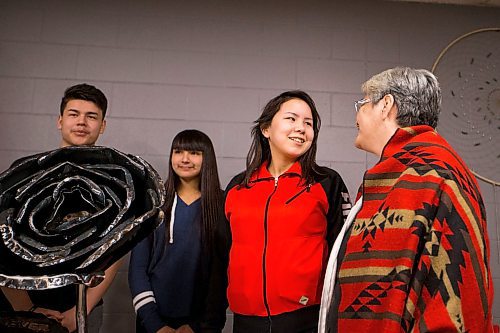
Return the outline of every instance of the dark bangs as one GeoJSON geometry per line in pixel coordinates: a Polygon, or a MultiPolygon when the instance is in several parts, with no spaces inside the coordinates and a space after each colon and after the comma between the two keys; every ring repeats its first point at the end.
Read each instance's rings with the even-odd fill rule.
{"type": "Polygon", "coordinates": [[[205,152],[207,151],[207,146],[206,139],[204,134],[196,130],[184,130],[177,135],[174,139],[172,143],[172,150],[200,151],[205,152]]]}

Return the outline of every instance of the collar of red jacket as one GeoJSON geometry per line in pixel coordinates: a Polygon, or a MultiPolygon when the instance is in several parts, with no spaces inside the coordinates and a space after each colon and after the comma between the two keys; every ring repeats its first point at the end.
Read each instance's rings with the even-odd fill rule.
{"type": "Polygon", "coordinates": [[[426,133],[432,133],[437,134],[434,128],[426,125],[420,125],[416,126],[412,126],[397,129],[385,146],[382,152],[382,160],[393,155],[401,149],[405,145],[414,137],[426,133]]]}
{"type": "MultiPolygon", "coordinates": [[[[269,162],[264,162],[257,170],[257,171],[253,173],[250,179],[250,182],[258,181],[261,180],[274,179],[274,176],[272,176],[268,169],[269,162]]],[[[286,175],[295,175],[300,176],[302,175],[300,162],[296,161],[288,170],[283,173],[280,177],[286,175]]]]}

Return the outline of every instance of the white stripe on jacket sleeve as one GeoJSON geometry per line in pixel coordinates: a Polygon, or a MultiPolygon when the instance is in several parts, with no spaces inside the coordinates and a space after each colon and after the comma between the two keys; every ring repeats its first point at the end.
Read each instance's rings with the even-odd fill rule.
{"type": "Polygon", "coordinates": [[[133,298],[133,305],[136,313],[143,306],[151,302],[156,302],[153,291],[145,291],[140,293],[133,298]]]}

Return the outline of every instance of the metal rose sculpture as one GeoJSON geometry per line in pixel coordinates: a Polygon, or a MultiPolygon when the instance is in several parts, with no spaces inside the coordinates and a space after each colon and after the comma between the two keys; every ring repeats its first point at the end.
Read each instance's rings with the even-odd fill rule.
{"type": "Polygon", "coordinates": [[[76,283],[96,285],[96,273],[102,281],[102,272],[125,254],[159,225],[163,219],[164,187],[158,174],[145,160],[110,148],[95,146],[62,148],[20,159],[0,175],[0,285],[21,289],[50,289],[76,283]]]}

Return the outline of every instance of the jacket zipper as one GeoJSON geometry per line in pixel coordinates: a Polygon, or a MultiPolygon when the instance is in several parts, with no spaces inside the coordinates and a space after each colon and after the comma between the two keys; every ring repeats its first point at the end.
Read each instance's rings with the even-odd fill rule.
{"type": "Polygon", "coordinates": [[[307,186],[296,194],[285,202],[285,204],[288,204],[294,200],[299,196],[306,191],[309,193],[311,188],[312,184],[308,184],[307,186]]]}
{"type": "Polygon", "coordinates": [[[264,228],[264,232],[265,240],[264,238],[263,261],[262,259],[263,267],[263,295],[264,305],[266,309],[267,315],[269,322],[269,333],[271,333],[272,329],[272,321],[271,317],[270,310],[267,298],[267,291],[266,260],[267,253],[268,233],[268,210],[270,201],[277,189],[278,181],[278,177],[274,177],[274,187],[273,191],[269,196],[266,203],[265,210],[264,228]]]}

